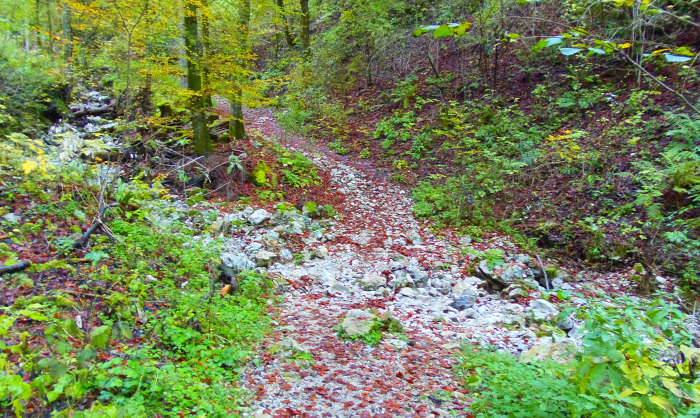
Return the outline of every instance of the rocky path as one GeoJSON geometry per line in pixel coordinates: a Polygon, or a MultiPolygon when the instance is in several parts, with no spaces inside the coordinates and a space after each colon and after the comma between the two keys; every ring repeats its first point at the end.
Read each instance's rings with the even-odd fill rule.
{"type": "MultiPolygon", "coordinates": [[[[261,363],[244,371],[241,383],[255,393],[248,416],[327,416],[331,417],[382,416],[464,416],[470,398],[453,373],[456,361],[453,355],[464,340],[491,345],[518,353],[526,350],[539,340],[533,330],[525,327],[526,315],[554,315],[554,305],[532,306],[532,291],[522,290],[511,299],[484,292],[482,280],[467,274],[475,259],[474,253],[489,248],[501,248],[508,254],[518,250],[501,241],[473,244],[469,238],[452,236],[436,237],[423,222],[412,217],[410,196],[396,185],[378,178],[370,167],[356,166],[321,146],[316,147],[298,136],[286,134],[267,110],[248,110],[249,129],[268,137],[277,137],[285,148],[302,152],[330,174],[332,187],[328,192],[342,195],[342,202],[334,207],[342,216],[322,227],[316,225],[302,235],[303,251],[307,256],[302,263],[293,263],[289,250],[280,245],[279,232],[286,228],[279,212],[274,216],[263,211],[244,214],[254,224],[272,226],[255,230],[231,244],[229,258],[248,257],[259,262],[261,251],[282,256],[267,269],[269,273],[289,283],[275,326],[274,336],[264,344],[265,351],[261,363]],[[397,318],[406,329],[403,336],[386,333],[378,344],[370,346],[360,341],[339,340],[337,326],[348,312],[359,315],[371,309],[397,318]],[[472,255],[458,251],[468,247],[472,255]]],[[[511,276],[534,279],[531,259],[523,254],[506,259],[511,276]]]]}

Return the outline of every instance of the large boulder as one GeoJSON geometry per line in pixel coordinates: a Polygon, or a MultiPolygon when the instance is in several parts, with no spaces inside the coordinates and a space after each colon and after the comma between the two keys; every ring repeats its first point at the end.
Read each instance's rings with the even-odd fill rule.
{"type": "Polygon", "coordinates": [[[259,209],[254,212],[248,217],[248,221],[252,224],[255,225],[259,225],[268,220],[272,218],[272,216],[269,212],[264,209],[259,209]]]}
{"type": "Polygon", "coordinates": [[[386,285],[386,281],[384,277],[378,274],[374,273],[368,273],[370,274],[365,274],[362,278],[356,279],[356,283],[364,290],[368,291],[375,290],[386,285]]]}
{"type": "Polygon", "coordinates": [[[349,311],[348,311],[340,325],[343,332],[349,337],[358,336],[366,334],[369,332],[374,324],[374,320],[377,316],[370,312],[358,309],[354,309],[349,311]]]}
{"type": "Polygon", "coordinates": [[[476,303],[476,299],[473,295],[467,294],[463,294],[455,299],[455,300],[450,306],[460,311],[464,311],[465,310],[473,307],[476,303]]]}
{"type": "Polygon", "coordinates": [[[519,264],[510,264],[497,269],[491,269],[487,260],[482,260],[475,269],[478,276],[482,279],[486,280],[491,287],[499,291],[504,289],[515,283],[528,277],[528,269],[524,268],[519,264]]]}
{"type": "Polygon", "coordinates": [[[428,274],[417,266],[410,266],[406,269],[409,275],[413,278],[414,286],[421,288],[427,286],[429,279],[428,274]]]}
{"type": "Polygon", "coordinates": [[[555,317],[559,314],[559,310],[555,306],[549,302],[542,299],[535,299],[530,302],[529,306],[526,311],[528,316],[533,320],[539,321],[555,317]]]}
{"type": "Polygon", "coordinates": [[[391,274],[395,277],[391,279],[388,284],[392,289],[396,290],[402,288],[409,287],[413,285],[413,281],[410,276],[408,276],[405,270],[398,270],[391,274]]]}
{"type": "Polygon", "coordinates": [[[223,253],[220,257],[223,264],[231,269],[237,273],[246,270],[254,270],[256,267],[256,263],[247,257],[245,254],[236,252],[229,252],[223,253]]]}
{"type": "Polygon", "coordinates": [[[261,250],[256,253],[255,257],[255,261],[258,267],[269,267],[278,259],[278,255],[272,252],[265,250],[261,250]]]}

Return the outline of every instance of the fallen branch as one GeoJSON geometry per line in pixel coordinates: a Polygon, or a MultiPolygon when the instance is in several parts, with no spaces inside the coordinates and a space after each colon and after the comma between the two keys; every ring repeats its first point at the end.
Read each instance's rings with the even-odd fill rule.
{"type": "Polygon", "coordinates": [[[77,249],[85,245],[85,244],[92,234],[101,226],[103,226],[103,220],[104,214],[107,209],[119,206],[119,203],[113,203],[108,205],[107,205],[100,208],[97,219],[93,223],[89,229],[85,232],[81,238],[76,241],[73,245],[67,248],[62,251],[56,256],[57,258],[63,256],[68,250],[77,249]]]}
{"type": "Polygon", "coordinates": [[[80,297],[101,298],[107,298],[110,296],[108,295],[99,295],[91,293],[84,293],[73,291],[67,290],[63,290],[60,292],[67,294],[69,294],[80,297]]]}
{"type": "Polygon", "coordinates": [[[28,268],[32,265],[32,261],[22,261],[22,262],[15,264],[7,266],[0,267],[0,275],[4,275],[3,274],[16,272],[24,270],[28,268]]]}
{"type": "Polygon", "coordinates": [[[81,111],[75,112],[72,115],[73,118],[76,118],[84,116],[94,116],[109,113],[115,111],[114,107],[110,105],[97,108],[89,108],[81,111]]]}

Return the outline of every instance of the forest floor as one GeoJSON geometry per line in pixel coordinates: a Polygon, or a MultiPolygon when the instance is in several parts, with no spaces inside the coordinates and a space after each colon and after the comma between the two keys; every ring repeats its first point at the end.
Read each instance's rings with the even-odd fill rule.
{"type": "MultiPolygon", "coordinates": [[[[511,298],[484,291],[482,280],[472,276],[474,255],[497,249],[522,266],[529,258],[502,237],[473,241],[450,230],[441,230],[437,237],[428,223],[414,218],[409,193],[385,179],[366,161],[352,161],[306,139],[286,132],[278,125],[270,110],[247,110],[248,131],[266,137],[276,137],[285,148],[303,153],[331,178],[328,194],[339,194],[334,207],[341,216],[331,223],[323,239],[308,238],[303,240],[307,253],[319,254],[298,265],[277,263],[268,272],[285,277],[291,283],[279,308],[273,335],[263,344],[264,356],[259,367],[249,366],[242,376],[242,385],[256,393],[250,414],[258,417],[279,416],[464,416],[471,397],[452,371],[457,362],[454,355],[464,342],[485,343],[517,353],[526,351],[540,341],[537,325],[526,327],[524,317],[534,309],[531,303],[540,293],[533,291],[511,298]],[[388,334],[376,345],[368,345],[360,340],[346,341],[339,339],[336,327],[352,309],[387,311],[405,327],[404,335],[394,338],[388,334]],[[369,290],[358,287],[370,275],[378,275],[390,284],[369,290]],[[475,302],[472,307],[455,309],[454,301],[464,294],[473,295],[475,302]],[[415,287],[394,288],[390,282],[405,275],[413,277],[415,287]],[[274,355],[285,348],[295,351],[297,357],[274,355]],[[311,354],[301,362],[299,352],[311,354]]],[[[620,274],[608,274],[604,277],[591,273],[589,283],[555,283],[564,288],[584,296],[597,288],[591,282],[606,283],[606,290],[618,292],[628,284],[620,274]]],[[[575,345],[576,326],[560,338],[575,345]]],[[[571,303],[582,307],[588,301],[576,297],[571,303]]],[[[552,295],[549,300],[555,307],[564,301],[552,295]]]]}

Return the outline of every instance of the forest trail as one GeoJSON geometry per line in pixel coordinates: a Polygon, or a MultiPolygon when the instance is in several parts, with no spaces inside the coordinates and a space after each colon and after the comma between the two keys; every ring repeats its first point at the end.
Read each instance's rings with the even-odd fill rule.
{"type": "Polygon", "coordinates": [[[523,307],[493,298],[475,286],[480,279],[467,277],[467,264],[462,265],[458,237],[451,234],[438,238],[427,228],[428,224],[413,218],[409,194],[397,186],[380,178],[368,167],[352,166],[323,145],[317,147],[299,136],[287,133],[278,125],[270,110],[247,110],[246,118],[249,132],[259,131],[265,137],[278,137],[282,145],[291,151],[301,151],[321,169],[331,173],[332,188],[327,192],[342,194],[342,203],[334,207],[342,217],[334,221],[321,240],[311,237],[305,240],[306,250],[320,256],[297,266],[291,263],[273,265],[269,271],[292,281],[280,307],[273,336],[264,343],[265,354],[259,367],[250,367],[242,374],[242,384],[256,394],[250,415],[259,417],[274,416],[444,416],[463,415],[470,397],[452,373],[457,361],[453,356],[463,339],[487,341],[497,346],[515,351],[525,350],[537,337],[527,330],[511,331],[495,326],[511,313],[522,313],[523,307]],[[370,346],[360,341],[339,341],[335,328],[351,309],[389,311],[405,328],[405,338],[400,339],[387,332],[377,346],[370,346]],[[407,278],[416,286],[392,289],[391,284],[378,290],[362,291],[357,282],[368,274],[377,274],[386,281],[407,278]],[[454,292],[460,286],[476,299],[475,309],[457,310],[449,305],[455,300],[454,292]],[[298,361],[300,351],[313,355],[312,361],[298,361]],[[286,348],[297,355],[279,355],[286,348]]]}

